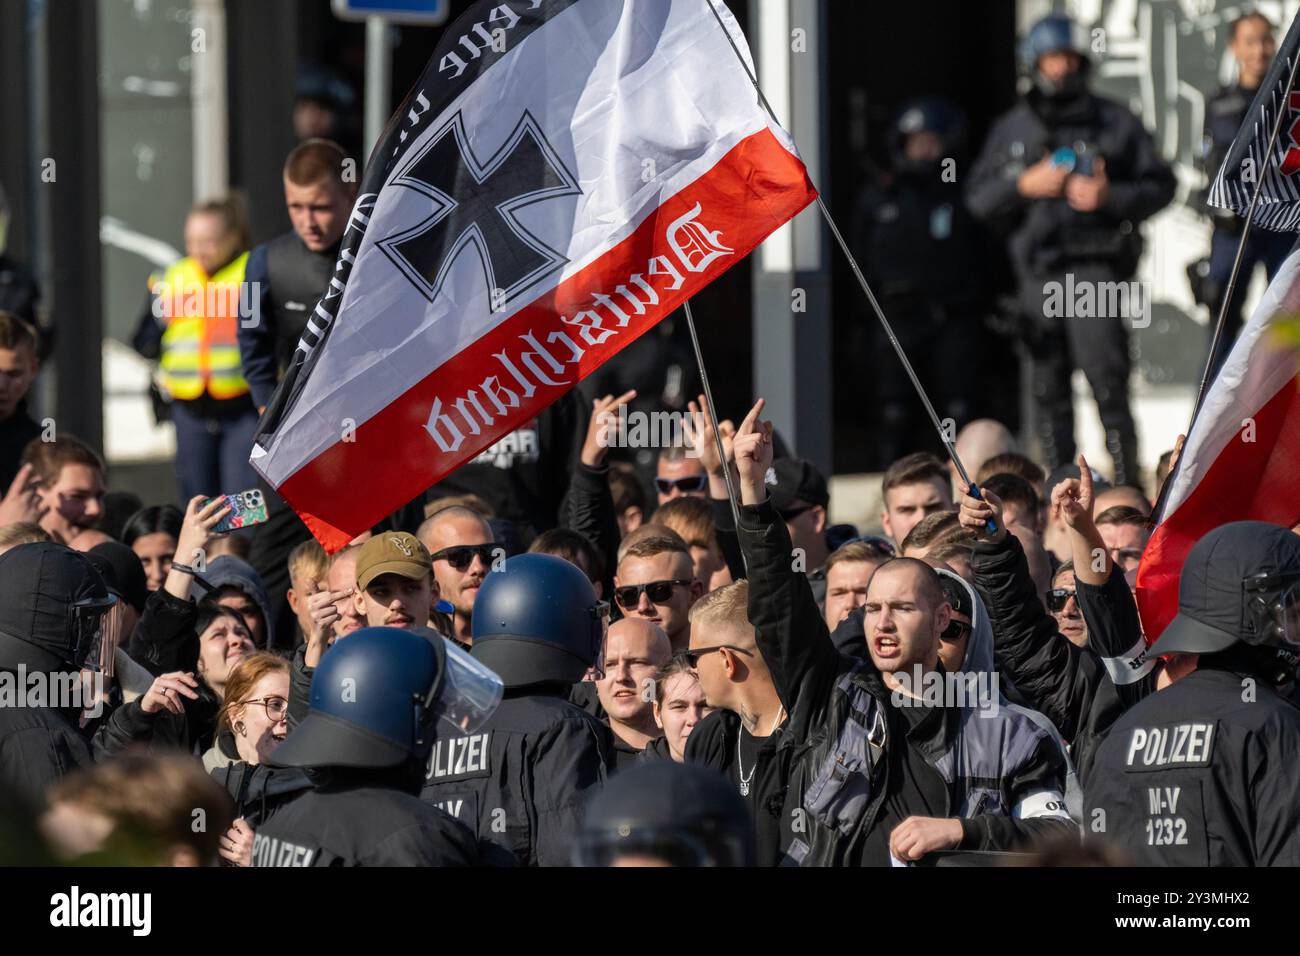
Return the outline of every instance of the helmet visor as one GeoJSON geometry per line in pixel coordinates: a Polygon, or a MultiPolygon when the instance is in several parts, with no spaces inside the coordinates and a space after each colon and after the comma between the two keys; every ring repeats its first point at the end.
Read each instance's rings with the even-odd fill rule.
{"type": "Polygon", "coordinates": [[[1244,631],[1266,636],[1261,643],[1300,647],[1300,572],[1282,572],[1255,575],[1246,579],[1244,585],[1247,594],[1257,596],[1255,600],[1245,602],[1255,620],[1250,622],[1251,626],[1244,631]]]}
{"type": "Polygon", "coordinates": [[[86,598],[69,606],[69,632],[73,666],[113,676],[114,670],[114,655],[123,638],[124,604],[111,594],[101,598],[86,598]]]}
{"type": "Polygon", "coordinates": [[[597,627],[593,629],[594,641],[595,646],[590,665],[583,679],[585,681],[596,681],[604,679],[605,675],[604,665],[607,635],[610,621],[610,603],[605,601],[598,601],[588,610],[597,623],[597,627]]]}
{"type": "Polygon", "coordinates": [[[501,677],[440,634],[444,651],[441,676],[434,684],[426,704],[430,716],[443,720],[464,733],[473,733],[489,719],[502,699],[504,686],[501,677]]]}

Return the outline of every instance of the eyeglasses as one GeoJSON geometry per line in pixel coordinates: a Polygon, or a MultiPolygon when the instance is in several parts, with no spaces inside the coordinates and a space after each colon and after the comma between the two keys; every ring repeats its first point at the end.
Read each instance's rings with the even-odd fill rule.
{"type": "Polygon", "coordinates": [[[700,657],[705,654],[725,648],[734,652],[752,656],[753,652],[747,649],[732,645],[726,644],[718,645],[684,651],[683,655],[692,668],[696,668],[700,657]]]}
{"type": "Polygon", "coordinates": [[[692,584],[692,580],[686,579],[657,581],[644,584],[623,586],[615,589],[615,599],[620,606],[626,609],[634,609],[639,605],[641,593],[646,593],[653,604],[665,604],[671,599],[674,586],[692,584]]]}
{"type": "Polygon", "coordinates": [[[269,720],[273,722],[278,722],[283,719],[287,713],[287,699],[279,696],[268,696],[268,697],[244,701],[244,706],[261,703],[269,720]]]}
{"type": "Polygon", "coordinates": [[[456,546],[442,549],[431,555],[431,561],[446,560],[456,572],[463,572],[470,566],[475,555],[486,565],[490,565],[499,550],[504,552],[503,546],[495,541],[487,544],[456,546]]]}
{"type": "Polygon", "coordinates": [[[655,484],[659,493],[665,495],[671,494],[675,488],[685,493],[699,493],[705,491],[708,486],[708,477],[705,473],[677,479],[655,477],[655,484]]]}
{"type": "Polygon", "coordinates": [[[1076,598],[1076,590],[1072,589],[1058,588],[1053,588],[1047,594],[1047,605],[1050,611],[1057,613],[1062,612],[1071,598],[1076,598]]]}

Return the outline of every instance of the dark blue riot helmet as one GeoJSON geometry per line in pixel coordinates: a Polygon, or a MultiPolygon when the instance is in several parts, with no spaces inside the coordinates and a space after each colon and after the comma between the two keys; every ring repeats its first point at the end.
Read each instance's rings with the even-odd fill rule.
{"type": "Polygon", "coordinates": [[[472,657],[498,674],[507,688],[546,683],[575,683],[603,663],[603,648],[609,613],[609,603],[598,600],[589,578],[575,565],[551,554],[528,553],[506,559],[501,569],[488,573],[475,600],[472,619],[472,657]]]}
{"type": "Polygon", "coordinates": [[[312,679],[309,714],[273,753],[271,765],[310,768],[390,768],[425,760],[432,745],[434,725],[441,719],[467,734],[485,723],[500,701],[503,686],[495,674],[434,632],[421,633],[390,627],[366,627],[338,641],[323,656],[312,679]]]}
{"type": "Polygon", "coordinates": [[[957,157],[964,152],[966,137],[966,118],[961,108],[946,98],[935,96],[926,96],[906,102],[898,112],[889,130],[888,143],[892,168],[900,175],[936,173],[943,158],[957,157]],[[939,158],[920,160],[909,158],[907,151],[908,138],[923,131],[935,134],[940,140],[939,158]]]}
{"type": "Polygon", "coordinates": [[[686,867],[754,866],[756,858],[754,825],[748,809],[735,786],[713,769],[666,760],[645,764],[615,775],[591,801],[572,853],[575,866],[595,866],[663,864],[686,867]]]}
{"type": "Polygon", "coordinates": [[[1039,93],[1049,98],[1070,97],[1083,91],[1091,65],[1087,35],[1083,27],[1064,15],[1050,14],[1037,21],[1019,45],[1019,57],[1021,68],[1032,80],[1039,93]],[[1060,83],[1051,82],[1039,72],[1037,65],[1040,58],[1048,53],[1063,52],[1074,52],[1081,58],[1080,69],[1060,83]]]}

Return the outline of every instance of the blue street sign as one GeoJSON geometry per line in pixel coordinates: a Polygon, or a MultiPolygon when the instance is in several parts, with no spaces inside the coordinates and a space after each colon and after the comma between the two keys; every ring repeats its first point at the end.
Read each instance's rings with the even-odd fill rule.
{"type": "Polygon", "coordinates": [[[440,25],[447,21],[450,10],[450,0],[332,0],[333,11],[338,18],[346,20],[364,20],[369,17],[381,17],[395,24],[424,25],[440,25]]]}

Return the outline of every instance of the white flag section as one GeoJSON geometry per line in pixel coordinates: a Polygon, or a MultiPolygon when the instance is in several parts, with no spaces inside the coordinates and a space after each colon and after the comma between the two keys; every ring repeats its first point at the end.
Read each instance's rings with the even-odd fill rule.
{"type": "Polygon", "coordinates": [[[748,56],[743,37],[724,6],[715,0],[522,0],[479,4],[445,31],[431,62],[371,158],[332,283],[267,414],[252,460],[331,552],[536,414],[732,265],[816,197],[789,136],[766,116],[736,48],[748,56]]]}
{"type": "Polygon", "coordinates": [[[1137,595],[1147,639],[1153,643],[1177,612],[1179,578],[1186,556],[1196,542],[1213,528],[1233,521],[1260,520],[1292,527],[1300,520],[1300,495],[1295,490],[1300,471],[1300,355],[1281,330],[1300,321],[1300,253],[1292,253],[1279,269],[1214,380],[1185,443],[1159,522],[1145,550],[1137,577],[1137,595]]]}

